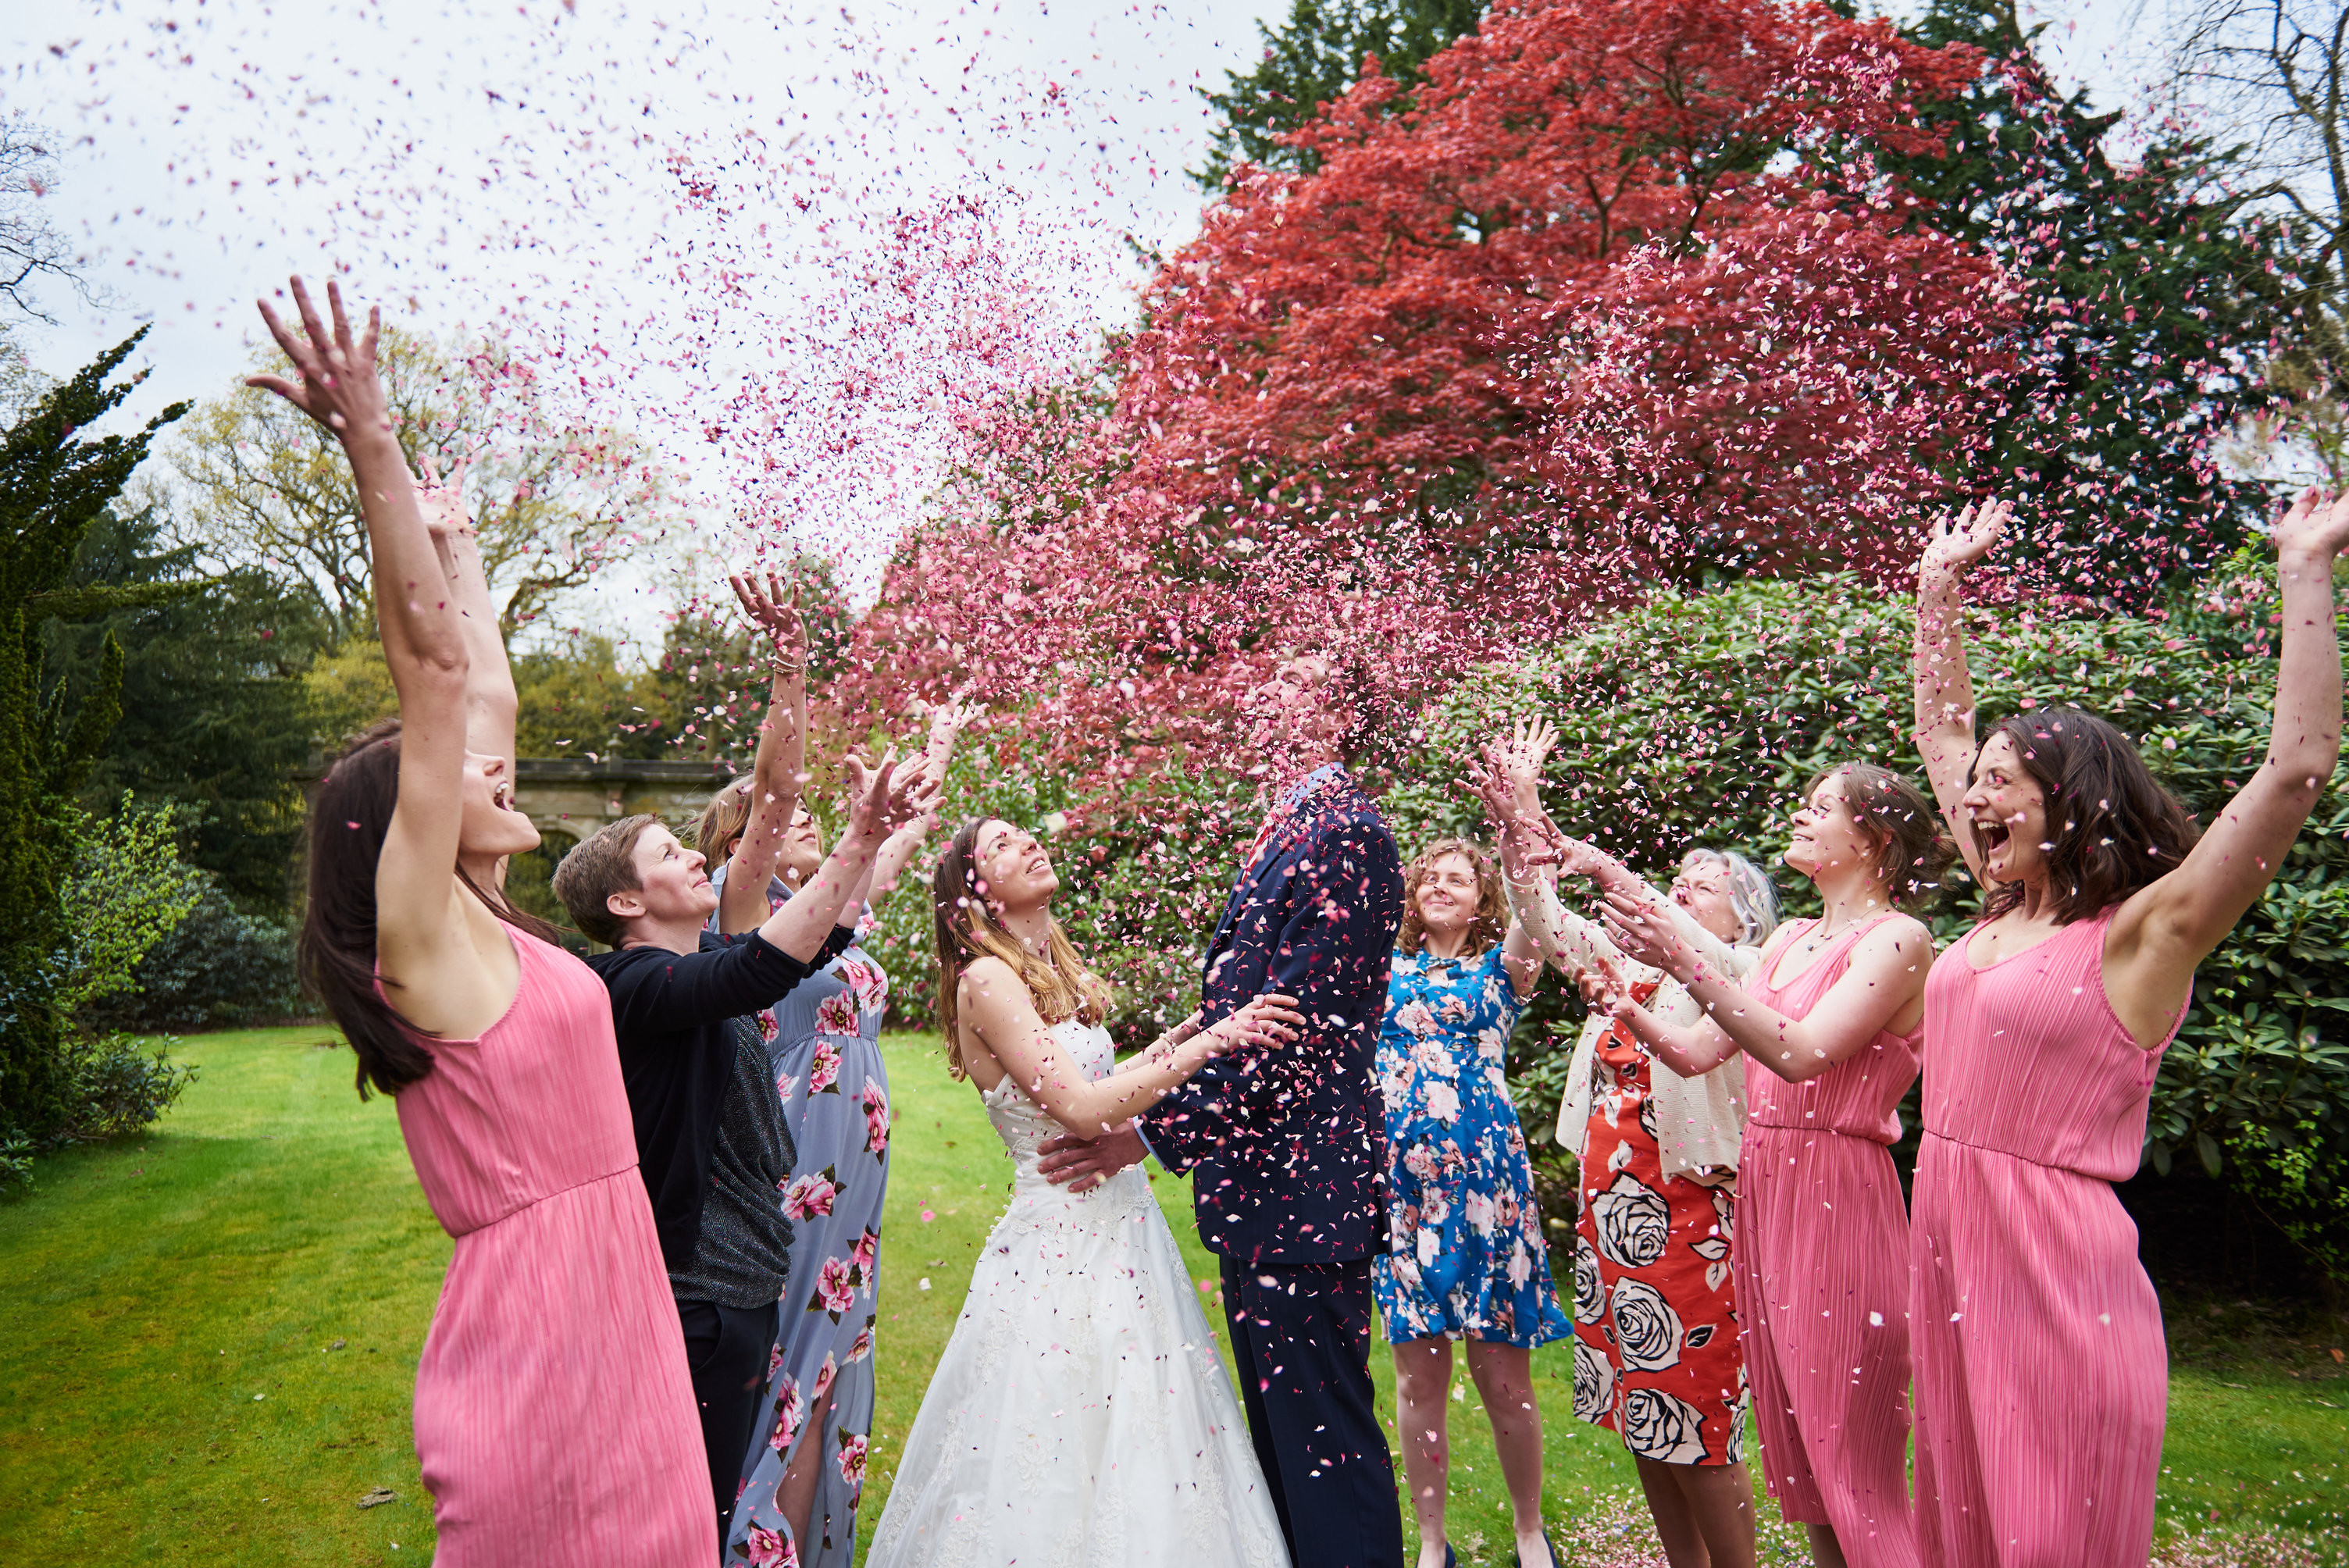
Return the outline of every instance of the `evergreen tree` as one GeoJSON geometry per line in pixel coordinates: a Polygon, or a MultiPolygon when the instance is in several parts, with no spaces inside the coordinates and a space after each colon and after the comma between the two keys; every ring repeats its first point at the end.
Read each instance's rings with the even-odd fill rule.
{"type": "Polygon", "coordinates": [[[126,655],[120,698],[123,714],[83,789],[84,804],[103,813],[128,790],[145,803],[180,802],[182,854],[190,862],[217,874],[228,893],[247,910],[282,914],[289,896],[288,878],[301,829],[301,798],[295,774],[312,748],[301,679],[326,631],[311,597],[249,567],[210,578],[198,570],[195,545],[173,546],[164,539],[157,507],[117,508],[100,516],[83,542],[71,582],[76,586],[177,583],[185,593],[81,623],[53,619],[45,627],[47,670],[73,695],[87,690],[100,672],[106,640],[118,641],[126,655]]]}
{"type": "Polygon", "coordinates": [[[1238,164],[1310,172],[1313,155],[1280,144],[1278,137],[1313,120],[1320,105],[1339,98],[1357,80],[1365,53],[1377,55],[1385,76],[1416,86],[1422,63],[1477,26],[1486,9],[1485,0],[1293,0],[1289,18],[1278,31],[1258,23],[1265,56],[1249,73],[1229,72],[1223,93],[1197,89],[1224,119],[1211,137],[1206,166],[1193,176],[1208,191],[1223,190],[1238,164]]]}
{"type": "Polygon", "coordinates": [[[143,329],[42,397],[30,413],[0,434],[0,1138],[47,1139],[68,1119],[72,1070],[62,1051],[65,1021],[56,1002],[61,943],[60,888],[78,846],[77,799],[119,717],[124,659],[119,640],[104,638],[95,676],[70,706],[65,688],[45,679],[41,627],[51,615],[78,620],[164,600],[186,592],[181,585],[75,586],[71,580],[82,541],[130,478],[161,426],[182,416],[189,405],[174,404],[134,434],[92,438],[85,434],[126,397],[138,381],[108,382],[146,333],[143,329]]]}
{"type": "Polygon", "coordinates": [[[2023,365],[2007,397],[1988,459],[1970,465],[1966,478],[2020,499],[2033,524],[2031,542],[2058,591],[2109,597],[2133,608],[2148,603],[2161,583],[2222,559],[2270,502],[2263,485],[2223,474],[2218,463],[2240,418],[2267,406],[2261,373],[2276,335],[2289,327],[2292,281],[2287,234],[2229,188],[2238,155],[2174,126],[2164,128],[2134,163],[2116,158],[2109,143],[2120,114],[2093,112],[2085,91],[2062,96],[2032,47],[2044,24],[2023,29],[2011,0],[1935,0],[1904,35],[1930,46],[1961,41],[1984,52],[1983,67],[1962,97],[1919,107],[1922,119],[1948,136],[1941,157],[1881,157],[1925,202],[1924,221],[1996,256],[2023,287],[2023,365]]]}

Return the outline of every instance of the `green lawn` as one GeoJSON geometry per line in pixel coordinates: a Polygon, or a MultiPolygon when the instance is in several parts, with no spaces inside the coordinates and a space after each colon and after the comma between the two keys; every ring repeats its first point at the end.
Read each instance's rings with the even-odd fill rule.
{"type": "MultiPolygon", "coordinates": [[[[417,1357],[449,1250],[409,1172],[389,1102],[359,1103],[351,1089],[352,1058],[318,1026],[196,1037],[180,1048],[202,1077],[149,1138],[43,1161],[34,1192],[0,1212],[0,1563],[419,1563],[434,1535],[410,1443],[409,1403],[417,1357]],[[398,1500],[363,1511],[356,1500],[380,1486],[398,1500]]],[[[976,1253],[1001,1205],[1009,1168],[970,1089],[948,1082],[928,1039],[906,1035],[886,1041],[899,1123],[881,1269],[880,1399],[864,1527],[884,1503],[902,1439],[959,1306],[976,1253]]],[[[2276,1525],[2340,1536],[2349,1507],[2349,1380],[2313,1381],[2276,1370],[2181,1373],[2173,1380],[2163,1512],[2172,1525],[2251,1531],[2276,1525]]],[[[1612,1562],[1639,1538],[1631,1469],[1615,1440],[1571,1418],[1565,1353],[1537,1354],[1549,1446],[1548,1503],[1569,1557],[1612,1562]]],[[[1506,1502],[1473,1387],[1456,1407],[1453,1536],[1464,1562],[1508,1563],[1506,1502]]],[[[1197,1279],[1213,1279],[1212,1260],[1197,1245],[1182,1182],[1161,1174],[1156,1186],[1197,1279]]],[[[1771,1561],[1801,1561],[1792,1531],[1771,1527],[1771,1561]]],[[[1392,1379],[1382,1346],[1372,1357],[1388,1412],[1392,1379]]]]}

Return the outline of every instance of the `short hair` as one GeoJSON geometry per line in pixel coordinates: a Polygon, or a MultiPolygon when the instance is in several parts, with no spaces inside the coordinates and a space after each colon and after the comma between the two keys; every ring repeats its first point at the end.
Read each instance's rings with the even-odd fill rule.
{"type": "Polygon", "coordinates": [[[1855,762],[1834,765],[1816,774],[1802,792],[1806,802],[1821,784],[1839,776],[1845,782],[1844,799],[1854,819],[1877,845],[1878,871],[1893,905],[1906,907],[1939,892],[1943,874],[1956,855],[1955,841],[1941,831],[1931,802],[1908,778],[1876,764],[1855,762]]]}
{"type": "Polygon", "coordinates": [[[1415,954],[1424,951],[1425,931],[1417,904],[1417,894],[1439,859],[1457,853],[1469,861],[1476,880],[1475,907],[1464,954],[1479,957],[1505,938],[1512,919],[1502,880],[1492,858],[1473,841],[1457,837],[1440,839],[1425,848],[1405,869],[1403,911],[1396,939],[1396,950],[1415,954]]]}
{"type": "Polygon", "coordinates": [[[1782,919],[1780,898],[1775,884],[1759,864],[1736,851],[1701,846],[1687,851],[1681,862],[1683,871],[1692,862],[1708,862],[1722,865],[1732,906],[1742,925],[1735,945],[1758,946],[1766,941],[1782,919]]]}
{"type": "Polygon", "coordinates": [[[634,847],[645,830],[659,820],[648,812],[620,818],[574,846],[554,871],[552,888],[579,930],[589,938],[608,947],[619,947],[626,930],[626,923],[609,911],[609,896],[641,887],[633,861],[634,847]]]}

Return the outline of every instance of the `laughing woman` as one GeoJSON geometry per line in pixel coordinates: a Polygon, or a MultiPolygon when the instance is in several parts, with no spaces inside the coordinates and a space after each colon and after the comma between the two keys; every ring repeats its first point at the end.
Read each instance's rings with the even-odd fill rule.
{"type": "Polygon", "coordinates": [[[1516,1553],[1525,1568],[1544,1568],[1552,1561],[1541,1520],[1542,1440],[1530,1370],[1531,1348],[1571,1335],[1551,1280],[1526,1147],[1506,1078],[1507,1042],[1541,973],[1542,956],[1509,913],[1498,873],[1489,858],[1465,840],[1444,839],[1426,848],[1404,872],[1404,906],[1377,1057],[1386,1105],[1390,1249],[1373,1258],[1373,1283],[1396,1365],[1398,1413],[1407,1479],[1420,1532],[1419,1568],[1445,1568],[1453,1556],[1444,1536],[1449,1458],[1446,1406],[1457,1339],[1489,1418],[1513,1511],[1516,1553]]]}
{"type": "Polygon", "coordinates": [[[2282,590],[2282,646],[2270,746],[2262,767],[2202,831],[2153,777],[2126,734],[2074,707],[2043,707],[2002,720],[1976,749],[1973,694],[1959,615],[1959,575],[1994,546],[2010,512],[1995,500],[1937,529],[1920,563],[1915,664],[1917,738],[1940,804],[1988,899],[1985,919],[1940,957],[1925,991],[1924,1137],[1916,1171],[1911,1256],[1919,1393],[1918,1500],[1925,1562],[1951,1568],[2142,1565],[2149,1550],[2165,1419],[2166,1350],[2158,1297],[2138,1260],[2136,1231],[2110,1189],[2137,1171],[2153,1078],[2189,1002],[2193,973],[2265,889],[2338,760],[2343,694],[2333,594],[2333,562],[2349,538],[2349,496],[2324,503],[2313,489],[2273,528],[2282,590]]]}

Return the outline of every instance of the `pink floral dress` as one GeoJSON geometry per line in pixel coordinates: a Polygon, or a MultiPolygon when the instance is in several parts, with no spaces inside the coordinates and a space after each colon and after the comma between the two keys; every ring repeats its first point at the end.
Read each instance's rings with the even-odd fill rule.
{"type": "Polygon", "coordinates": [[[759,1018],[798,1158],[781,1201],[795,1233],[759,1436],[751,1449],[721,1560],[759,1568],[845,1568],[854,1560],[854,1514],[861,1496],[874,1402],[874,1335],[877,1314],[875,1269],[888,1166],[891,1114],[885,1066],[877,1043],[889,994],[886,973],[859,947],[853,946],[759,1018]],[[775,1491],[800,1443],[821,1444],[820,1478],[806,1541],[793,1542],[776,1501],[775,1491]],[[820,1428],[809,1418],[829,1393],[830,1409],[820,1428]]]}

